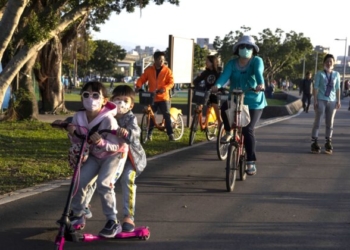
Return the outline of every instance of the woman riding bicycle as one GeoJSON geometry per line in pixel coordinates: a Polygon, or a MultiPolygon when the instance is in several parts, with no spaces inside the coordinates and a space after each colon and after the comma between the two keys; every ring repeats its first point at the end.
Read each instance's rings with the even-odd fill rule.
{"type": "MultiPolygon", "coordinates": [[[[216,81],[219,77],[221,72],[218,68],[218,61],[217,57],[213,55],[210,55],[206,57],[206,68],[200,75],[195,78],[193,82],[196,90],[207,91],[211,89],[214,85],[216,81]]],[[[216,95],[212,93],[209,97],[209,103],[213,106],[218,122],[218,127],[220,126],[221,122],[219,110],[218,105],[218,100],[216,95]]]]}
{"type": "MultiPolygon", "coordinates": [[[[256,158],[255,132],[254,127],[261,117],[263,109],[267,104],[263,89],[264,91],[264,80],[263,76],[264,66],[263,61],[260,57],[256,56],[260,48],[255,44],[254,40],[251,36],[243,35],[233,47],[233,54],[238,56],[228,62],[225,66],[223,72],[212,89],[214,91],[221,87],[230,79],[230,93],[234,89],[239,88],[245,91],[244,104],[248,105],[251,121],[246,127],[243,127],[242,131],[244,138],[244,142],[247,158],[247,175],[255,175],[257,171],[255,163],[257,159],[256,158]],[[253,88],[256,91],[248,91],[253,88]]],[[[221,115],[226,133],[222,140],[226,142],[232,138],[231,129],[227,116],[225,112],[228,108],[228,102],[224,102],[221,107],[221,115]]]]}

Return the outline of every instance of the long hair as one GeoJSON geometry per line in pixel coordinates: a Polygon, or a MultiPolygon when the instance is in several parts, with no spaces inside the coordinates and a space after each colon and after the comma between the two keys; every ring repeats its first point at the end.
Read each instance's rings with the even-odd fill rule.
{"type": "Polygon", "coordinates": [[[214,55],[208,55],[207,58],[212,64],[213,70],[217,72],[221,72],[220,71],[218,67],[219,62],[218,64],[218,58],[214,55]]]}

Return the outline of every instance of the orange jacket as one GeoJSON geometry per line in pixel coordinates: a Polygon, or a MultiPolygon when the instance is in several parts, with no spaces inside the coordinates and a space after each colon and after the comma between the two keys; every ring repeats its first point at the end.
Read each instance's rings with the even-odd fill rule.
{"type": "Polygon", "coordinates": [[[165,92],[160,94],[156,94],[155,97],[155,102],[166,101],[170,100],[169,91],[170,90],[172,89],[174,85],[174,81],[172,72],[170,68],[169,68],[165,65],[163,65],[161,70],[158,75],[158,77],[156,77],[156,70],[154,65],[145,69],[144,73],[143,73],[137,81],[136,86],[137,88],[141,88],[143,84],[147,82],[148,80],[148,87],[150,92],[153,92],[157,90],[164,89],[165,89],[165,92]]]}

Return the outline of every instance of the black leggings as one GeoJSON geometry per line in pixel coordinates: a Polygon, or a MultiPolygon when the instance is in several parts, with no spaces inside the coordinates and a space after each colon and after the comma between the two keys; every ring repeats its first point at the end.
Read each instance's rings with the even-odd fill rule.
{"type": "MultiPolygon", "coordinates": [[[[250,122],[247,126],[242,128],[242,133],[244,137],[244,142],[246,153],[246,160],[249,161],[256,161],[256,149],[255,130],[255,126],[260,119],[263,109],[259,109],[253,110],[254,109],[249,109],[250,117],[251,121],[250,122]]],[[[227,116],[225,111],[228,109],[228,103],[227,101],[221,104],[221,114],[222,120],[224,124],[225,131],[230,131],[231,129],[227,116]]]]}

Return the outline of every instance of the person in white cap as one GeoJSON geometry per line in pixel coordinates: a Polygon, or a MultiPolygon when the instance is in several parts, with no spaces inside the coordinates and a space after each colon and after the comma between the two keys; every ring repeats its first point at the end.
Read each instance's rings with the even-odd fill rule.
{"type": "MultiPolygon", "coordinates": [[[[243,127],[242,132],[244,136],[244,141],[246,153],[247,175],[255,175],[257,171],[255,162],[257,161],[256,157],[255,132],[254,127],[261,117],[263,109],[267,104],[264,92],[265,85],[263,76],[264,66],[262,58],[258,57],[259,48],[255,43],[253,37],[244,34],[233,47],[233,54],[237,56],[232,59],[226,64],[223,72],[212,89],[215,91],[221,87],[230,79],[230,92],[234,89],[239,88],[245,91],[244,104],[248,105],[251,121],[246,127],[243,127]],[[252,88],[256,91],[251,91],[252,88]]],[[[226,142],[230,140],[232,136],[231,128],[225,111],[228,109],[228,102],[222,104],[221,109],[221,115],[226,134],[221,140],[226,142]]]]}

